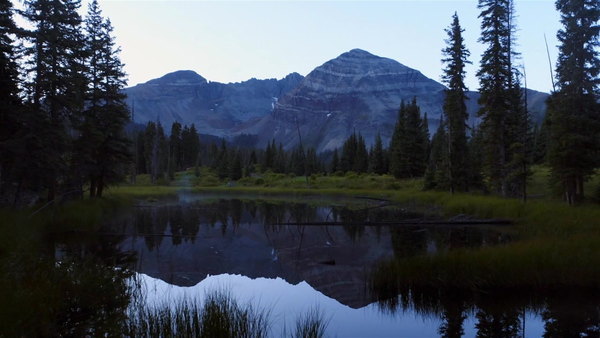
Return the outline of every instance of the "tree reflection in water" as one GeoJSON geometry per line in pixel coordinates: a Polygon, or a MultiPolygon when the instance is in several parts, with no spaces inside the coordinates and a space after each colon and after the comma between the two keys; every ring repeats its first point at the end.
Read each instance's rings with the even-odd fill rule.
{"type": "Polygon", "coordinates": [[[527,313],[534,314],[541,314],[545,328],[544,337],[600,337],[600,289],[584,289],[560,288],[549,290],[539,290],[531,288],[488,289],[475,291],[441,286],[414,286],[401,285],[396,277],[387,270],[385,265],[381,265],[373,273],[369,289],[382,312],[395,313],[399,311],[414,311],[421,314],[438,316],[442,321],[438,331],[441,337],[461,337],[464,333],[464,322],[469,317],[475,318],[476,337],[522,337],[527,331],[525,319],[527,313]]]}

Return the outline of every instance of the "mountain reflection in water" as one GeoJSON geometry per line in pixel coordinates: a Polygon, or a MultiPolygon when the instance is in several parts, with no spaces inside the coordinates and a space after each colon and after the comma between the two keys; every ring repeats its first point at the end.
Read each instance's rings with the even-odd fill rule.
{"type": "Polygon", "coordinates": [[[442,225],[426,227],[402,225],[367,226],[363,224],[424,218],[437,219],[434,209],[416,212],[380,201],[332,200],[311,199],[310,203],[303,201],[210,198],[205,196],[179,196],[178,200],[137,205],[111,219],[100,230],[92,232],[44,234],[24,250],[0,254],[0,336],[114,336],[124,333],[132,311],[145,304],[176,303],[179,296],[202,300],[204,293],[227,287],[239,302],[251,302],[270,311],[273,336],[279,336],[283,326],[290,326],[299,313],[317,305],[329,320],[328,335],[343,337],[513,337],[557,337],[600,336],[600,295],[597,290],[539,290],[531,289],[464,291],[440,287],[422,288],[399,285],[381,262],[400,260],[417,255],[429,255],[459,248],[497,245],[511,241],[510,229],[479,226],[442,225]],[[324,226],[281,225],[281,223],[339,222],[346,225],[324,226]]]}
{"type": "Polygon", "coordinates": [[[498,244],[509,240],[509,236],[489,229],[450,226],[429,228],[401,226],[361,226],[360,222],[381,222],[415,218],[424,216],[395,207],[368,204],[353,207],[309,205],[305,203],[230,200],[221,199],[211,202],[193,202],[140,208],[114,226],[113,232],[127,235],[121,248],[138,253],[137,271],[178,286],[192,286],[203,280],[207,275],[238,274],[253,278],[282,278],[294,285],[304,280],[314,288],[348,306],[358,308],[373,302],[367,287],[370,269],[379,261],[390,258],[432,253],[456,248],[498,244]],[[336,226],[318,226],[276,225],[280,223],[301,223],[318,221],[346,222],[352,225],[336,226]]]}

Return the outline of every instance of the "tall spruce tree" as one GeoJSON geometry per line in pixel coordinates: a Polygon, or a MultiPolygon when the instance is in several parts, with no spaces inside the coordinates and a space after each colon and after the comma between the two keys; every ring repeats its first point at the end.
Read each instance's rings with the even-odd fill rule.
{"type": "Polygon", "coordinates": [[[584,197],[584,182],[599,164],[600,114],[599,102],[600,98],[599,86],[600,82],[599,38],[600,32],[600,3],[596,0],[558,0],[555,4],[561,15],[561,22],[564,27],[557,34],[560,45],[556,71],[557,89],[548,100],[550,141],[548,145],[548,161],[550,165],[552,178],[559,185],[565,200],[570,204],[579,203],[584,197]]]}
{"type": "Polygon", "coordinates": [[[404,177],[406,172],[405,163],[405,153],[404,144],[406,143],[405,139],[404,130],[406,110],[404,101],[401,101],[397,119],[391,139],[389,148],[390,156],[389,170],[392,175],[397,178],[404,177]]]}
{"type": "Polygon", "coordinates": [[[11,0],[0,0],[0,205],[6,197],[6,202],[13,202],[17,196],[12,193],[12,201],[8,201],[7,185],[17,181],[21,171],[19,161],[26,153],[23,147],[25,129],[21,115],[22,110],[20,102],[18,84],[18,69],[16,61],[16,54],[13,45],[13,37],[16,32],[16,27],[12,17],[13,11],[11,0]]]}
{"type": "Polygon", "coordinates": [[[179,122],[175,121],[171,127],[171,131],[169,139],[170,153],[173,171],[179,171],[183,169],[183,150],[182,131],[182,127],[179,122]]]}
{"type": "Polygon", "coordinates": [[[482,119],[481,126],[485,144],[484,159],[484,169],[492,190],[506,195],[505,174],[507,160],[506,117],[509,107],[509,95],[508,86],[511,82],[512,72],[510,68],[511,58],[508,43],[510,39],[511,29],[509,22],[509,0],[479,0],[478,6],[482,11],[479,16],[482,20],[481,27],[481,36],[479,41],[488,46],[482,55],[480,68],[477,74],[479,78],[481,96],[479,100],[481,107],[478,113],[482,119]]]}
{"type": "Polygon", "coordinates": [[[448,151],[446,172],[448,187],[453,194],[455,190],[462,191],[467,191],[469,187],[468,178],[468,162],[466,126],[468,115],[465,101],[467,100],[466,91],[468,90],[465,84],[464,79],[466,73],[465,66],[470,63],[467,58],[471,55],[464,44],[464,40],[462,36],[463,30],[460,25],[458,16],[455,12],[452,18],[452,23],[446,31],[448,37],[446,41],[447,47],[442,50],[444,57],[442,61],[446,66],[442,78],[447,87],[444,100],[443,112],[445,119],[447,146],[436,151],[448,151]]]}
{"type": "Polygon", "coordinates": [[[390,172],[397,178],[410,178],[421,177],[425,172],[429,146],[428,131],[425,120],[421,118],[420,108],[415,97],[413,100],[408,104],[401,102],[398,118],[390,144],[390,172]]]}
{"type": "Polygon", "coordinates": [[[432,139],[431,145],[431,149],[428,161],[428,165],[425,173],[424,184],[424,189],[448,189],[450,186],[450,170],[449,161],[448,140],[447,127],[442,115],[438,128],[432,139]]]}
{"type": "Polygon", "coordinates": [[[89,163],[87,173],[90,185],[90,196],[101,197],[105,186],[112,183],[120,181],[124,176],[131,156],[129,152],[129,141],[125,134],[124,128],[130,119],[130,114],[125,101],[126,97],[122,91],[126,83],[122,64],[119,57],[120,49],[115,46],[112,26],[109,20],[103,18],[97,0],[93,0],[89,5],[88,14],[85,20],[85,28],[86,36],[85,43],[86,69],[88,82],[86,94],[86,109],[83,116],[83,125],[80,139],[84,144],[84,151],[87,155],[89,163]]]}
{"type": "Polygon", "coordinates": [[[330,168],[330,173],[334,173],[340,170],[340,162],[339,158],[338,149],[336,148],[333,153],[330,168]]]}
{"type": "Polygon", "coordinates": [[[370,161],[370,172],[380,175],[384,174],[386,172],[385,163],[385,155],[383,147],[382,139],[380,133],[378,133],[375,139],[375,143],[372,149],[370,156],[371,160],[370,161]]]}
{"type": "Polygon", "coordinates": [[[81,52],[84,48],[80,29],[81,19],[77,11],[80,5],[80,0],[30,0],[25,2],[24,17],[35,29],[25,34],[29,43],[25,52],[29,80],[25,85],[28,96],[28,105],[31,125],[28,126],[34,130],[35,146],[31,150],[31,156],[37,159],[30,165],[36,167],[40,185],[48,190],[48,200],[54,200],[61,185],[67,181],[66,173],[69,167],[69,151],[70,138],[67,132],[70,121],[82,106],[81,95],[75,95],[75,88],[80,88],[82,79],[79,75],[81,68],[81,52]]]}

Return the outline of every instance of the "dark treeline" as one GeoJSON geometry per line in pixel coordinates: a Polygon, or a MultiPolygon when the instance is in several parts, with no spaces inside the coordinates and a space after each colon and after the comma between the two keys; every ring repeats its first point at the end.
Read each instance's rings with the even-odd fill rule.
{"type": "Polygon", "coordinates": [[[105,185],[123,180],[130,155],[129,142],[123,130],[130,117],[122,92],[125,82],[125,75],[119,57],[119,48],[115,46],[111,22],[103,17],[96,0],[90,3],[86,17],[82,20],[77,11],[80,6],[80,0],[30,0],[24,2],[24,9],[18,13],[32,29],[17,27],[13,19],[14,10],[9,0],[0,0],[0,202],[15,205],[35,201],[40,194],[47,193],[46,201],[83,196],[84,187],[88,187],[91,196],[102,196],[105,185]]]}
{"type": "Polygon", "coordinates": [[[426,188],[448,189],[453,192],[476,188],[507,196],[527,198],[526,188],[532,164],[546,163],[550,166],[553,185],[569,204],[575,204],[584,198],[583,186],[600,164],[600,96],[599,85],[600,61],[598,55],[600,28],[600,2],[592,0],[559,0],[555,2],[564,27],[557,34],[560,43],[555,88],[548,102],[548,112],[541,126],[533,125],[527,107],[525,67],[517,64],[515,11],[513,0],[479,0],[481,24],[480,42],[486,45],[477,74],[480,85],[479,114],[481,125],[468,129],[464,78],[469,52],[465,46],[458,15],[454,15],[451,26],[447,30],[447,47],[443,49],[445,69],[443,79],[447,86],[440,126],[433,137],[425,183],[426,188]]]}
{"type": "Polygon", "coordinates": [[[160,122],[149,122],[143,130],[134,131],[134,159],[135,165],[131,178],[135,181],[136,174],[149,174],[152,183],[157,183],[160,179],[167,181],[175,179],[175,172],[184,170],[193,169],[197,177],[200,175],[200,166],[209,168],[222,180],[236,180],[257,173],[262,173],[268,171],[285,174],[292,174],[300,176],[326,172],[323,161],[317,154],[314,148],[308,148],[306,151],[299,147],[289,150],[284,150],[283,145],[272,141],[263,149],[256,149],[230,143],[223,139],[212,140],[203,142],[194,125],[188,126],[176,122],[172,124],[170,136],[167,136],[160,122]]]}

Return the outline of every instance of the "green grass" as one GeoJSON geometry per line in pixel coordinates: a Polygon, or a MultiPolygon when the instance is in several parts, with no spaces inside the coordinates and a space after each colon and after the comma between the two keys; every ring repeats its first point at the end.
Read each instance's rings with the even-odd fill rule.
{"type": "Polygon", "coordinates": [[[295,331],[292,335],[293,338],[321,338],[325,336],[326,329],[330,321],[326,319],[322,311],[317,307],[311,309],[306,313],[298,317],[295,324],[295,331]]]}
{"type": "Polygon", "coordinates": [[[202,305],[192,300],[183,299],[173,304],[165,304],[158,306],[135,306],[130,309],[127,324],[127,335],[131,337],[204,337],[210,338],[215,337],[239,337],[258,338],[267,337],[269,333],[269,313],[265,310],[256,308],[251,305],[241,306],[228,292],[220,290],[208,294],[206,299],[202,305]]]}
{"type": "MultiPolygon", "coordinates": [[[[221,337],[225,338],[234,337],[256,338],[269,337],[271,329],[270,324],[271,314],[266,308],[259,308],[249,304],[243,305],[237,302],[227,290],[217,290],[209,293],[202,304],[191,299],[180,299],[173,304],[149,305],[133,304],[129,309],[125,327],[128,337],[203,337],[210,338],[221,337]]],[[[291,333],[291,337],[304,338],[319,338],[324,337],[328,323],[323,312],[317,309],[313,309],[297,317],[295,330],[291,333]]],[[[284,329],[280,336],[288,336],[284,329]]]]}

